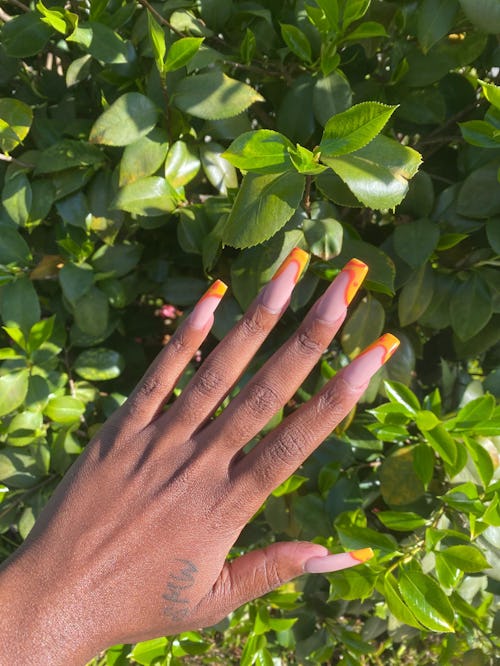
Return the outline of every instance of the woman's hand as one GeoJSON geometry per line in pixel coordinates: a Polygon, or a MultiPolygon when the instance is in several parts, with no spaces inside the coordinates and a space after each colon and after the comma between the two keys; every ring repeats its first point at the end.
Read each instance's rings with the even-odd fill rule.
{"type": "Polygon", "coordinates": [[[352,554],[331,555],[320,545],[301,542],[278,543],[228,562],[225,558],[244,526],[278,484],[288,477],[351,410],[374,374],[396,349],[398,342],[391,334],[381,338],[332,379],[317,395],[289,416],[245,455],[241,450],[292,397],[343,323],[346,310],[366,274],[366,265],[352,259],[308,314],[297,331],[272,357],[217,418],[211,418],[283,312],[307,260],[306,252],[294,250],[240,321],[211,354],[183,392],[165,412],[163,408],[184,369],[212,327],[214,312],[226,288],[217,281],[199,302],[123,406],[107,422],[66,475],[24,544],[3,570],[0,580],[2,602],[0,664],[82,664],[101,649],[117,643],[129,643],[214,624],[241,604],[259,596],[306,571],[323,572],[351,566],[370,557],[369,549],[352,554]]]}

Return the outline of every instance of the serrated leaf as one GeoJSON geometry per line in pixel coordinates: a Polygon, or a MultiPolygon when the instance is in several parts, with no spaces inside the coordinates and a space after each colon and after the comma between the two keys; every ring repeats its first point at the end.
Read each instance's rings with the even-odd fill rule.
{"type": "Polygon", "coordinates": [[[106,332],[108,326],[109,306],[107,297],[101,290],[92,285],[89,290],[82,296],[74,302],[74,316],[75,322],[81,331],[94,338],[98,338],[106,332]]]}
{"type": "Polygon", "coordinates": [[[5,325],[21,328],[27,335],[33,324],[39,320],[41,313],[40,304],[37,293],[31,280],[26,277],[21,277],[4,285],[2,293],[1,314],[5,325]]]}
{"type": "Polygon", "coordinates": [[[434,277],[433,270],[429,264],[425,263],[413,274],[400,292],[398,303],[398,314],[401,326],[404,327],[418,320],[426,311],[432,299],[433,291],[434,277]]]}
{"type": "Polygon", "coordinates": [[[262,173],[280,173],[290,168],[291,162],[288,150],[293,150],[294,146],[283,134],[270,130],[256,130],[241,134],[234,140],[223,154],[224,158],[241,170],[262,173]]]}
{"type": "Polygon", "coordinates": [[[401,597],[396,579],[392,573],[387,572],[384,578],[384,594],[390,611],[398,620],[410,626],[416,627],[418,629],[422,629],[422,625],[420,623],[401,597]]]}
{"type": "Polygon", "coordinates": [[[228,245],[239,248],[247,248],[258,244],[268,239],[283,227],[293,214],[300,203],[305,184],[305,177],[297,173],[291,172],[287,172],[280,174],[262,175],[247,173],[244,178],[222,232],[222,243],[228,245]]]}
{"type": "Polygon", "coordinates": [[[451,324],[454,331],[460,340],[464,341],[470,339],[486,326],[492,315],[492,302],[490,289],[481,276],[476,273],[471,273],[454,291],[450,300],[449,309],[451,324]]]}
{"type": "Polygon", "coordinates": [[[427,524],[426,519],[413,512],[393,511],[382,511],[377,513],[377,517],[382,523],[386,527],[392,530],[399,531],[413,531],[427,524]]]}
{"type": "Polygon", "coordinates": [[[432,631],[445,632],[454,632],[454,614],[453,609],[448,599],[437,583],[428,575],[415,571],[407,572],[401,572],[399,580],[399,589],[403,599],[419,622],[432,631]]]}
{"type": "Polygon", "coordinates": [[[408,190],[408,180],[415,175],[421,162],[421,155],[409,147],[403,146],[396,141],[383,136],[377,136],[368,145],[354,153],[338,157],[321,157],[322,161],[334,170],[348,186],[356,198],[366,206],[376,209],[392,209],[402,201],[408,190]]]}
{"type": "Polygon", "coordinates": [[[483,93],[486,98],[495,108],[500,109],[500,87],[491,83],[488,83],[479,79],[478,80],[482,88],[483,93]]]}
{"type": "Polygon", "coordinates": [[[9,227],[2,228],[0,235],[0,264],[6,265],[12,263],[23,266],[27,264],[31,259],[31,252],[26,242],[17,230],[9,227]]]}
{"type": "Polygon", "coordinates": [[[40,54],[53,33],[52,27],[44,23],[41,16],[36,12],[31,10],[28,12],[14,17],[2,25],[1,41],[7,55],[14,58],[22,58],[40,54]]]}
{"type": "Polygon", "coordinates": [[[390,401],[396,403],[400,404],[405,407],[409,414],[415,415],[421,408],[420,402],[417,397],[409,387],[397,381],[386,381],[384,384],[386,393],[390,401]]]}
{"type": "Polygon", "coordinates": [[[120,164],[119,186],[122,187],[138,180],[152,175],[160,168],[166,157],[169,148],[167,135],[165,131],[156,127],[147,135],[130,144],[125,149],[120,164]]]}
{"type": "Polygon", "coordinates": [[[470,401],[463,407],[459,411],[456,417],[456,427],[459,428],[469,429],[476,423],[489,421],[492,415],[496,405],[495,399],[492,395],[488,394],[470,401]]]}
{"type": "Polygon", "coordinates": [[[200,169],[201,162],[199,158],[197,149],[195,146],[179,140],[172,145],[168,153],[165,163],[165,177],[174,188],[182,187],[194,179],[200,169]]]}
{"type": "Polygon", "coordinates": [[[212,120],[234,117],[246,110],[252,104],[259,101],[264,101],[263,97],[247,84],[231,78],[219,71],[213,71],[207,73],[190,76],[180,81],[172,94],[172,103],[183,111],[195,117],[212,120]]]}
{"type": "Polygon", "coordinates": [[[46,148],[41,154],[37,162],[35,170],[35,175],[48,174],[76,167],[84,167],[91,166],[96,169],[103,165],[106,159],[104,154],[100,148],[83,141],[78,141],[70,139],[64,139],[46,148]]]}
{"type": "Polygon", "coordinates": [[[171,212],[175,210],[179,197],[178,193],[165,178],[152,176],[147,178],[143,178],[121,188],[112,203],[112,207],[129,212],[130,213],[152,217],[163,215],[171,212]]]}
{"type": "Polygon", "coordinates": [[[379,134],[397,107],[385,105],[378,102],[363,102],[333,116],[326,124],[320,145],[321,157],[334,157],[354,152],[365,146],[379,134]]]}
{"type": "Polygon", "coordinates": [[[408,223],[397,226],[394,232],[394,247],[399,256],[408,264],[415,269],[419,268],[428,260],[438,244],[440,233],[439,225],[426,218],[422,218],[408,223]]]}
{"type": "Polygon", "coordinates": [[[434,44],[447,34],[452,28],[456,14],[458,10],[458,4],[457,0],[423,0],[420,6],[417,15],[417,37],[424,53],[428,52],[434,44]]]}
{"type": "Polygon", "coordinates": [[[5,210],[11,219],[19,226],[23,226],[28,222],[29,214],[32,204],[32,189],[31,184],[25,173],[21,172],[13,177],[5,181],[1,196],[1,202],[5,210]]]}
{"type": "Polygon", "coordinates": [[[444,461],[452,465],[456,464],[457,458],[457,445],[454,439],[443,426],[439,425],[432,429],[423,433],[431,447],[439,454],[444,461]]]}
{"type": "Polygon", "coordinates": [[[84,379],[91,381],[104,381],[114,379],[120,375],[125,365],[123,357],[117,352],[112,349],[102,348],[94,348],[83,351],[74,361],[73,368],[78,375],[84,379]]]}
{"type": "Polygon", "coordinates": [[[159,113],[155,105],[148,97],[136,92],[130,92],[121,96],[105,111],[98,118],[91,129],[89,141],[93,143],[116,146],[125,146],[133,143],[150,132],[154,128],[159,117],[159,113]]]}
{"type": "Polygon", "coordinates": [[[167,55],[164,66],[164,70],[167,72],[174,71],[186,65],[197,52],[205,38],[185,37],[174,42],[169,49],[167,55]]]}
{"type": "Polygon", "coordinates": [[[53,317],[47,318],[35,323],[32,327],[29,333],[27,345],[28,352],[32,352],[40,348],[43,343],[47,342],[50,338],[54,327],[55,315],[53,317]]]}

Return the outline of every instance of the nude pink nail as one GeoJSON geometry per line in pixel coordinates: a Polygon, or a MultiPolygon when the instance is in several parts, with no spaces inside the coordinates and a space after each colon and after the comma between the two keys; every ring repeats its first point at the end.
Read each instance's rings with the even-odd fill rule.
{"type": "Polygon", "coordinates": [[[356,566],[369,560],[374,556],[372,548],[365,548],[345,553],[327,555],[323,557],[313,557],[306,561],[304,565],[304,571],[308,573],[328,573],[356,566]]]}
{"type": "Polygon", "coordinates": [[[260,297],[260,303],[274,314],[280,313],[290,297],[293,290],[300,277],[309,258],[309,254],[300,248],[294,248],[278,269],[269,283],[264,287],[260,297]]]}
{"type": "Polygon", "coordinates": [[[351,362],[346,368],[342,370],[342,378],[355,389],[359,389],[366,385],[374,374],[378,370],[388,361],[398,348],[400,342],[396,337],[388,333],[382,336],[368,347],[351,362]]]}
{"type": "Polygon", "coordinates": [[[316,308],[315,315],[327,323],[333,323],[346,314],[346,309],[353,299],[360,287],[368,271],[368,266],[363,262],[352,258],[338,275],[318,302],[316,308]]]}
{"type": "Polygon", "coordinates": [[[189,319],[189,323],[192,328],[199,330],[203,329],[209,322],[215,310],[218,306],[228,287],[220,280],[216,280],[209,288],[197,303],[190,315],[189,319]]]}

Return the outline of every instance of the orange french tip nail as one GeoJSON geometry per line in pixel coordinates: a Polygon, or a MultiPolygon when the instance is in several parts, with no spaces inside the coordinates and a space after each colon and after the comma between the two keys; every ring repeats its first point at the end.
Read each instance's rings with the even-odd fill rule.
{"type": "Polygon", "coordinates": [[[222,280],[217,279],[207,290],[201,298],[200,301],[204,299],[209,297],[213,297],[222,298],[227,291],[228,287],[222,280]]]}
{"type": "Polygon", "coordinates": [[[295,247],[284,260],[272,278],[273,281],[286,270],[290,265],[295,264],[296,266],[296,273],[294,279],[294,283],[297,283],[309,259],[310,254],[298,247],[295,247]]]}
{"type": "Polygon", "coordinates": [[[345,301],[347,307],[350,304],[361,286],[368,272],[369,268],[365,263],[353,257],[345,266],[342,271],[348,273],[350,278],[349,283],[346,288],[345,295],[345,301]]]}
{"type": "Polygon", "coordinates": [[[351,551],[350,554],[352,557],[360,562],[365,562],[374,557],[374,553],[372,549],[368,547],[369,548],[358,549],[360,550],[351,551]]]}

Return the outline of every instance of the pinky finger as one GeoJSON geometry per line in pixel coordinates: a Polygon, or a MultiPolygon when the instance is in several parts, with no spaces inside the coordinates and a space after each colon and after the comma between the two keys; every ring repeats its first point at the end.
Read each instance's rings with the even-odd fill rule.
{"type": "Polygon", "coordinates": [[[214,318],[214,312],[220,303],[227,289],[226,285],[220,280],[216,280],[209,288],[197,303],[192,311],[151,365],[120,411],[120,418],[130,422],[129,427],[136,432],[141,430],[145,427],[154,419],[170,396],[186,367],[208,334],[212,326],[214,318]]]}

